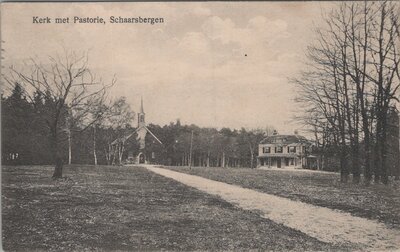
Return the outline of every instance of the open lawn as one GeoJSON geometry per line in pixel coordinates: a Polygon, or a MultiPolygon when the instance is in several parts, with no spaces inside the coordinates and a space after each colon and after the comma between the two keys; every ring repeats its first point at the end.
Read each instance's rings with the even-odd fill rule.
{"type": "Polygon", "coordinates": [[[340,183],[339,178],[339,174],[335,173],[307,171],[301,170],[268,170],[237,168],[217,168],[195,167],[190,168],[186,167],[164,167],[172,170],[200,176],[218,181],[241,186],[247,188],[316,205],[345,211],[357,216],[372,219],[376,219],[392,227],[400,229],[400,184],[398,181],[388,186],[382,185],[371,185],[367,187],[363,185],[345,184],[340,183]]]}
{"type": "Polygon", "coordinates": [[[76,166],[66,167],[64,172],[66,179],[55,181],[51,179],[52,167],[34,166],[2,167],[2,201],[3,249],[7,251],[58,250],[107,250],[206,250],[260,249],[265,250],[344,250],[344,246],[340,248],[319,241],[302,233],[260,217],[257,213],[242,210],[220,199],[143,169],[135,167],[106,167],[76,166]]]}

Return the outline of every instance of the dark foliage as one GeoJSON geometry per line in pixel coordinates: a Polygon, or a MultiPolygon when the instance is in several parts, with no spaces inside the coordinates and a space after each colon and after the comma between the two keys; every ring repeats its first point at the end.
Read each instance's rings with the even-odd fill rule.
{"type": "MultiPolygon", "coordinates": [[[[235,130],[224,128],[218,130],[214,128],[201,128],[195,125],[181,125],[179,120],[175,123],[171,123],[162,127],[154,124],[147,125],[151,132],[161,140],[162,145],[149,133],[146,137],[145,157],[151,163],[170,165],[189,166],[190,156],[190,143],[192,139],[192,166],[251,167],[255,167],[258,153],[258,143],[272,131],[269,129],[245,130],[247,129],[235,130]]],[[[52,152],[51,137],[46,118],[51,118],[54,111],[54,101],[42,97],[40,93],[36,94],[33,101],[28,101],[24,97],[24,91],[20,85],[15,85],[13,92],[7,97],[2,97],[2,131],[2,150],[3,164],[25,165],[30,164],[56,164],[52,152]]],[[[60,143],[58,147],[61,153],[60,157],[64,164],[68,162],[69,144],[67,140],[69,135],[71,154],[71,164],[95,164],[94,151],[96,147],[96,164],[118,164],[118,157],[109,146],[116,139],[132,134],[136,130],[128,124],[115,125],[108,123],[97,123],[88,128],[74,124],[68,125],[70,130],[66,131],[68,114],[65,108],[59,124],[60,143]]],[[[138,144],[135,133],[127,140],[122,157],[123,161],[139,153],[138,144]]]]}

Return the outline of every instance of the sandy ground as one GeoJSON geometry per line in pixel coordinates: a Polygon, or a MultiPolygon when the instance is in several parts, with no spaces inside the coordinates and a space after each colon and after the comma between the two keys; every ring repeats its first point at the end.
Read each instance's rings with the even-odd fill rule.
{"type": "Polygon", "coordinates": [[[363,250],[379,251],[386,250],[400,250],[400,230],[389,228],[383,224],[375,221],[353,216],[348,213],[343,212],[300,202],[232,185],[199,177],[152,166],[146,166],[147,169],[156,173],[175,180],[213,195],[218,195],[223,199],[240,207],[246,210],[258,211],[263,217],[297,230],[322,241],[334,244],[351,244],[356,248],[363,250]]]}

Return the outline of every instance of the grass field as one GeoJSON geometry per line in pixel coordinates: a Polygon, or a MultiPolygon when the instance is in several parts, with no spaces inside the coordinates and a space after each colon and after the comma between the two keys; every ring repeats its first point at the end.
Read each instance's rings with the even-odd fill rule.
{"type": "Polygon", "coordinates": [[[316,205],[345,211],[357,216],[372,219],[376,219],[392,227],[400,228],[400,183],[398,182],[388,186],[382,185],[371,185],[367,187],[363,185],[343,184],[339,182],[339,174],[335,173],[307,171],[286,170],[266,170],[238,168],[216,168],[194,167],[190,169],[187,167],[164,167],[169,169],[199,176],[260,191],[316,205]]]}
{"type": "Polygon", "coordinates": [[[185,250],[246,250],[250,249],[271,250],[346,250],[321,242],[302,233],[262,218],[255,212],[245,211],[214,197],[171,180],[152,173],[142,168],[124,167],[86,167],[78,166],[66,167],[64,172],[66,179],[55,181],[51,179],[52,168],[40,166],[2,167],[2,203],[3,249],[7,251],[60,250],[80,251],[91,250],[185,250]]]}

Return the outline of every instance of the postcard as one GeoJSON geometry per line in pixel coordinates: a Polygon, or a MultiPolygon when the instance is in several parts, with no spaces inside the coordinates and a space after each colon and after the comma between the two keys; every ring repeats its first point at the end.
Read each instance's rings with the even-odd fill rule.
{"type": "Polygon", "coordinates": [[[218,1],[187,2],[1,2],[1,120],[2,248],[6,251],[250,251],[400,251],[400,105],[400,4],[396,1],[258,1],[254,2],[218,1]]]}

